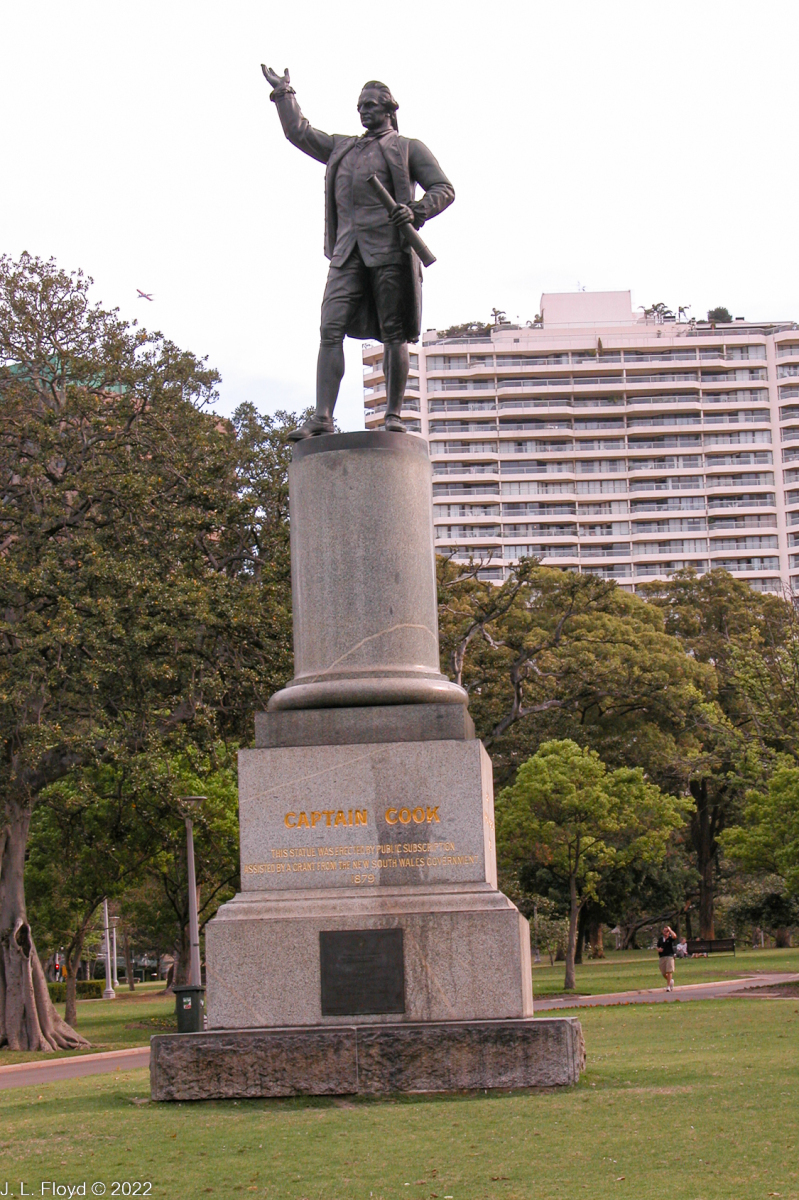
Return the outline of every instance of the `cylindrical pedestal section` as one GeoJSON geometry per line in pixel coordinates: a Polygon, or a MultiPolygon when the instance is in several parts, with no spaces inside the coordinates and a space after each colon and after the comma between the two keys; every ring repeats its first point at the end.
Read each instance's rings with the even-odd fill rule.
{"type": "Polygon", "coordinates": [[[426,443],[412,435],[384,432],[362,432],[309,438],[296,445],[289,473],[295,678],[269,701],[269,709],[425,703],[468,703],[465,691],[440,674],[430,466],[426,443]]]}

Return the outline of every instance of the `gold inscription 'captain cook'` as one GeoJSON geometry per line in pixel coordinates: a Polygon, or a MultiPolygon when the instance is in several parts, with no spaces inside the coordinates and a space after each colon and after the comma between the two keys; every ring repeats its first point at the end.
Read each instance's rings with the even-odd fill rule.
{"type": "MultiPolygon", "coordinates": [[[[366,826],[368,822],[368,809],[350,809],[348,810],[329,810],[313,811],[309,814],[303,811],[285,813],[284,823],[287,828],[294,829],[305,828],[312,829],[322,822],[325,827],[339,827],[366,826]]],[[[385,822],[390,825],[415,823],[422,824],[441,823],[437,806],[418,806],[412,809],[407,807],[398,808],[394,807],[388,808],[385,813],[385,822]]]]}
{"type": "Polygon", "coordinates": [[[367,826],[367,810],[349,809],[346,813],[342,810],[333,810],[311,811],[310,818],[306,812],[289,812],[285,814],[284,823],[287,828],[313,828],[325,818],[324,824],[328,827],[335,826],[367,826]]]}

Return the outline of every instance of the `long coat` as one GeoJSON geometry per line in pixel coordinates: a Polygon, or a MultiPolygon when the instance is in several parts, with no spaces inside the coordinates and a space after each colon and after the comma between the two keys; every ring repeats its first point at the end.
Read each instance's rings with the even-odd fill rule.
{"type": "MultiPolygon", "coordinates": [[[[417,227],[445,208],[454,201],[454,189],[429,149],[420,141],[402,137],[392,129],[378,139],[389,170],[394,198],[399,203],[409,205],[415,213],[417,227]],[[415,200],[416,184],[424,188],[424,195],[415,200]]],[[[327,134],[312,127],[302,113],[291,90],[278,91],[273,95],[284,132],[289,141],[311,157],[326,165],[325,186],[325,254],[330,260],[333,256],[338,227],[335,193],[336,172],[343,158],[358,140],[355,136],[327,134]]],[[[417,342],[421,331],[421,297],[422,285],[421,264],[411,248],[407,246],[407,291],[403,307],[406,341],[417,342]]],[[[374,300],[367,295],[346,332],[353,338],[381,340],[374,300]]]]}

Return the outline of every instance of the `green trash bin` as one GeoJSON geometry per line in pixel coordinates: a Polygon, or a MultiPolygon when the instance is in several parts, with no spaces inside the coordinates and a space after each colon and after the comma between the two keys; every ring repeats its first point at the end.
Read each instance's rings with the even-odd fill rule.
{"type": "Polygon", "coordinates": [[[173,987],[176,1000],[176,1009],[178,1032],[183,1033],[203,1032],[204,1028],[204,987],[196,985],[178,985],[173,987]]]}

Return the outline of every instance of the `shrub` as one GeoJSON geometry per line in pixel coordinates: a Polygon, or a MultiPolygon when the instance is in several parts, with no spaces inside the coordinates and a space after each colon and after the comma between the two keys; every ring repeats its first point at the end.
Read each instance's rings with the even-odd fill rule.
{"type": "MultiPolygon", "coordinates": [[[[104,985],[102,980],[77,980],[76,985],[77,999],[101,999],[104,985]]],[[[66,992],[67,986],[66,982],[47,983],[51,1000],[55,1003],[66,1001],[66,992]]]]}

